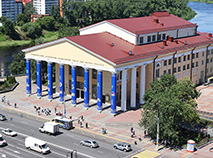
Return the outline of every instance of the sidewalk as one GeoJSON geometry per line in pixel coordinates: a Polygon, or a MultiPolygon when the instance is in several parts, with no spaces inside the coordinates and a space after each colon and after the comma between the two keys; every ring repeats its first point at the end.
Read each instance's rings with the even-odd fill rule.
{"type": "MultiPolygon", "coordinates": [[[[118,142],[124,141],[134,145],[135,141],[137,141],[137,145],[140,149],[147,151],[143,153],[144,157],[147,153],[151,157],[191,157],[195,156],[195,154],[199,155],[199,150],[195,153],[187,153],[185,149],[176,152],[168,149],[166,149],[161,146],[159,147],[160,151],[156,153],[156,147],[148,138],[144,138],[144,133],[143,129],[139,128],[138,124],[141,117],[141,113],[140,110],[133,110],[129,111],[113,116],[110,112],[110,105],[103,105],[103,110],[101,113],[97,111],[97,107],[96,102],[90,102],[90,106],[87,111],[84,107],[83,100],[77,100],[77,104],[75,108],[71,105],[71,101],[70,96],[65,96],[66,117],[70,118],[71,115],[73,120],[77,119],[81,116],[83,116],[85,120],[83,123],[83,128],[81,129],[76,120],[74,123],[75,128],[93,133],[98,135],[102,135],[101,130],[103,127],[107,129],[107,133],[104,137],[116,140],[118,142]],[[137,138],[130,138],[130,130],[132,126],[136,133],[137,138]],[[87,130],[85,127],[86,121],[90,127],[87,130]],[[142,143],[137,139],[140,137],[142,138],[142,143]]],[[[26,76],[22,77],[17,77],[16,79],[19,83],[19,85],[14,91],[6,93],[0,95],[0,97],[6,96],[6,99],[10,101],[11,105],[17,104],[18,108],[16,110],[25,112],[31,115],[38,116],[37,112],[35,111],[34,106],[40,107],[47,108],[51,109],[52,114],[47,116],[43,113],[40,117],[50,120],[56,116],[54,113],[55,106],[58,111],[64,112],[64,105],[59,102],[59,94],[54,93],[53,98],[54,98],[52,102],[49,102],[48,97],[47,91],[47,87],[43,86],[42,89],[42,98],[38,99],[36,95],[36,90],[37,86],[34,84],[32,84],[32,95],[29,97],[27,97],[26,92],[26,76]]],[[[9,105],[5,105],[1,101],[0,106],[6,107],[9,105]]],[[[13,106],[9,107],[15,109],[13,106]]],[[[211,154],[207,152],[206,155],[211,154]]],[[[116,109],[119,110],[119,107],[116,109]]]]}

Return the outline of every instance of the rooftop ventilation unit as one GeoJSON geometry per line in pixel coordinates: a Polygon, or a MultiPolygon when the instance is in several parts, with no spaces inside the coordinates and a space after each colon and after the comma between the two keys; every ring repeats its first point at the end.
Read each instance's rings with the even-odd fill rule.
{"type": "Polygon", "coordinates": [[[184,41],[184,45],[188,44],[187,43],[187,41],[184,41]]]}
{"type": "Polygon", "coordinates": [[[212,38],[212,33],[209,33],[209,37],[212,38]]]}
{"type": "Polygon", "coordinates": [[[132,51],[129,51],[129,55],[131,56],[132,55],[132,51]]]}
{"type": "Polygon", "coordinates": [[[154,19],[153,22],[158,23],[159,23],[159,19],[154,19]]]}
{"type": "Polygon", "coordinates": [[[111,45],[113,48],[114,44],[114,43],[112,43],[111,45]]]}

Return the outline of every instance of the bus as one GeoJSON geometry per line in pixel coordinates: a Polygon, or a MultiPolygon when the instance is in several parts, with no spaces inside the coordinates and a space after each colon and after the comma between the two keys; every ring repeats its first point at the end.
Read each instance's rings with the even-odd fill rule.
{"type": "Polygon", "coordinates": [[[71,129],[73,127],[73,123],[71,119],[69,119],[61,117],[56,117],[51,121],[59,124],[59,127],[66,129],[71,129]]]}

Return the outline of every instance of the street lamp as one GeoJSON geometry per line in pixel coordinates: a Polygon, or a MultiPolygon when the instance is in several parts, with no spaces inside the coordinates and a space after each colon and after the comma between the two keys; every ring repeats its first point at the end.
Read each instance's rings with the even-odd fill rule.
{"type": "Polygon", "coordinates": [[[66,118],[66,110],[65,101],[63,102],[64,106],[64,118],[66,118]]]}

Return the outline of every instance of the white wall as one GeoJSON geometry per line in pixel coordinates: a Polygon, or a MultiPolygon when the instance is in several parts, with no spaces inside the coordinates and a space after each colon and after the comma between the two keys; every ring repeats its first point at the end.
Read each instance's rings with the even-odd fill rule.
{"type": "Polygon", "coordinates": [[[195,35],[195,27],[193,27],[189,28],[179,29],[178,36],[178,38],[189,36],[195,35]]]}
{"type": "Polygon", "coordinates": [[[0,17],[2,17],[2,0],[0,0],[0,17]]]}
{"type": "Polygon", "coordinates": [[[93,25],[84,29],[81,29],[80,31],[80,35],[92,34],[97,33],[106,32],[106,31],[111,33],[112,34],[117,36],[130,42],[131,43],[136,44],[136,35],[129,33],[128,32],[118,28],[116,26],[109,23],[105,21],[104,22],[93,25]]]}

